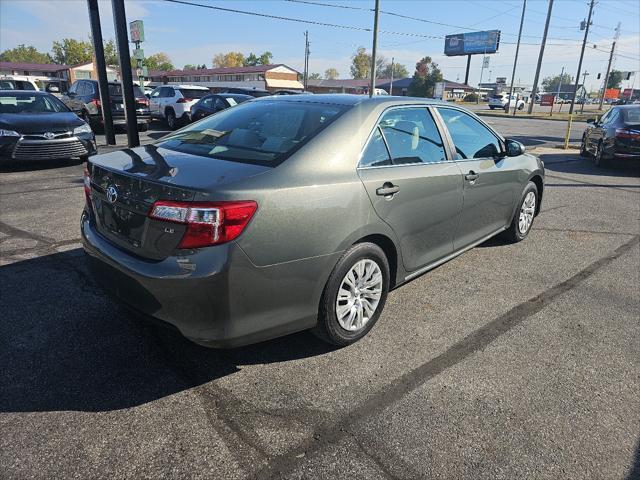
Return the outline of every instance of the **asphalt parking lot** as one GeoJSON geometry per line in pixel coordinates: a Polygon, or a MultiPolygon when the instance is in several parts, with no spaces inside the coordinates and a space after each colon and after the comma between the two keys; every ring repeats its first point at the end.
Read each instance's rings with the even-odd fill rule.
{"type": "MultiPolygon", "coordinates": [[[[0,171],[0,311],[0,478],[27,478],[351,478],[374,479],[437,478],[640,479],[640,170],[637,164],[619,164],[600,170],[574,153],[544,148],[561,142],[564,122],[484,117],[506,135],[538,148],[548,172],[542,210],[527,240],[512,246],[491,240],[392,292],[378,324],[361,342],[344,349],[329,348],[306,332],[235,350],[211,350],[195,346],[171,331],[135,318],[105,296],[88,274],[79,242],[79,217],[83,206],[82,165],[75,162],[3,167],[0,171]]],[[[142,141],[163,134],[158,125],[142,141]]],[[[572,139],[579,140],[581,129],[575,128],[572,139]]]]}

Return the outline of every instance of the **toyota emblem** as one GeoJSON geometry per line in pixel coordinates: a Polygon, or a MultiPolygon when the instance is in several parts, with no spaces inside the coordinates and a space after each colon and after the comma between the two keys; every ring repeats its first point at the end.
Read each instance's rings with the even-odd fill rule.
{"type": "Polygon", "coordinates": [[[47,132],[43,135],[46,139],[50,140],[54,138],[55,136],[55,134],[51,132],[47,132]]]}
{"type": "Polygon", "coordinates": [[[118,197],[118,192],[115,186],[111,185],[107,187],[106,192],[106,197],[108,201],[112,204],[115,203],[118,197]]]}

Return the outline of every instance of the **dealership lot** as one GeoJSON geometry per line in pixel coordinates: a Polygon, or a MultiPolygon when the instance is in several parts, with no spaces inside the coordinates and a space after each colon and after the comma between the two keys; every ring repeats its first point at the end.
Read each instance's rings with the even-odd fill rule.
{"type": "MultiPolygon", "coordinates": [[[[632,478],[640,474],[640,259],[639,242],[640,176],[637,164],[598,169],[577,155],[546,148],[562,142],[564,122],[483,117],[505,135],[539,149],[547,168],[547,186],[541,212],[527,241],[512,246],[491,240],[391,293],[381,319],[368,337],[346,349],[331,349],[306,333],[235,350],[208,350],[192,345],[174,332],[142,321],[109,300],[88,275],[79,242],[78,222],[84,200],[81,164],[66,162],[28,167],[5,167],[0,174],[0,285],[3,319],[0,323],[0,363],[5,370],[0,380],[0,465],[7,478],[105,477],[292,478],[632,478]]],[[[141,137],[145,143],[163,134],[159,126],[141,137]]],[[[578,142],[584,125],[576,124],[571,139],[578,142]]]]}

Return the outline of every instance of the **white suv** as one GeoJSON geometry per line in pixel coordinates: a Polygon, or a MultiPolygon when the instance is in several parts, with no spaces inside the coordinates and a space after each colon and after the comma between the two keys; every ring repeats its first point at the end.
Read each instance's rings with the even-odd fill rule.
{"type": "Polygon", "coordinates": [[[525,105],[525,101],[516,95],[511,95],[511,101],[508,100],[510,94],[506,93],[500,93],[489,96],[488,106],[492,110],[496,108],[505,109],[509,102],[509,108],[516,106],[518,110],[522,110],[525,105]]]}
{"type": "Polygon", "coordinates": [[[209,89],[203,86],[187,85],[163,85],[156,88],[152,93],[149,101],[151,117],[165,120],[170,129],[174,130],[180,125],[191,121],[191,108],[197,101],[210,93],[209,89]]]}

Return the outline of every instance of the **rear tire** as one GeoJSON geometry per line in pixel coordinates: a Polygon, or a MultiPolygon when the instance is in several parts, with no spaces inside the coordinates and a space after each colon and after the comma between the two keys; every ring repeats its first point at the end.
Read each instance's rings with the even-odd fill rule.
{"type": "Polygon", "coordinates": [[[166,113],[166,118],[167,124],[170,130],[175,130],[177,127],[177,119],[174,111],[169,109],[166,113]]]}
{"type": "Polygon", "coordinates": [[[490,110],[494,110],[496,108],[493,106],[489,106],[490,110]]]}
{"type": "Polygon", "coordinates": [[[586,138],[587,137],[583,136],[581,144],[580,152],[580,156],[585,158],[589,156],[589,153],[586,147],[586,138]]]}
{"type": "Polygon", "coordinates": [[[539,200],[539,193],[536,184],[530,180],[523,192],[522,196],[510,225],[501,235],[502,239],[509,243],[516,243],[525,239],[531,230],[536,213],[539,200]]]}
{"type": "Polygon", "coordinates": [[[366,335],[376,323],[385,305],[390,283],[390,271],[388,261],[382,249],[375,244],[366,242],[354,245],[344,253],[334,268],[327,281],[321,298],[317,324],[312,331],[317,337],[328,343],[338,346],[345,346],[356,342],[366,335]]]}
{"type": "Polygon", "coordinates": [[[138,131],[141,132],[145,132],[148,130],[149,126],[149,124],[148,123],[138,124],[138,131]]]}

